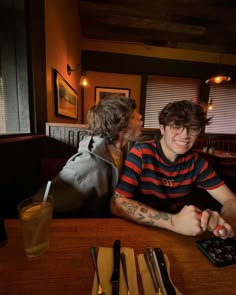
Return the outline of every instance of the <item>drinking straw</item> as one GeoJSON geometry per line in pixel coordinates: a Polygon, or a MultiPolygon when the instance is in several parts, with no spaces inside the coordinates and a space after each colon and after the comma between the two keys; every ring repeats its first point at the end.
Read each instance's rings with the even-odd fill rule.
{"type": "MultiPolygon", "coordinates": [[[[32,243],[32,245],[35,245],[36,241],[37,243],[38,237],[42,228],[42,225],[45,221],[45,219],[41,219],[35,232],[33,236],[32,243]]],[[[48,181],[44,195],[43,200],[41,206],[42,209],[45,206],[47,199],[49,191],[51,185],[51,181],[48,181]]],[[[47,222],[47,219],[46,220],[47,222]]]]}
{"type": "Polygon", "coordinates": [[[44,207],[46,203],[49,191],[51,185],[51,181],[48,181],[44,195],[42,203],[42,207],[44,207]]]}

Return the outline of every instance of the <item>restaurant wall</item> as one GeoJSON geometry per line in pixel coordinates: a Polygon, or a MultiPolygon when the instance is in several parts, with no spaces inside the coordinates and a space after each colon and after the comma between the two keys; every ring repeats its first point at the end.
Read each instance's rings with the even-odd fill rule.
{"type": "Polygon", "coordinates": [[[95,87],[100,87],[123,88],[129,88],[130,90],[130,97],[131,97],[136,100],[137,104],[137,109],[139,109],[140,99],[141,80],[141,76],[139,75],[118,74],[114,73],[97,72],[91,71],[87,71],[87,75],[88,75],[91,86],[88,88],[84,89],[84,124],[86,121],[87,113],[90,107],[94,105],[95,103],[95,87]]]}
{"type": "MultiPolygon", "coordinates": [[[[139,77],[150,74],[183,77],[193,77],[204,81],[217,72],[219,68],[218,64],[220,59],[222,59],[222,70],[230,73],[232,80],[236,80],[236,55],[225,54],[210,52],[188,50],[173,48],[165,48],[149,46],[142,44],[134,44],[122,42],[116,42],[101,40],[93,40],[82,38],[82,63],[84,63],[84,69],[94,74],[89,77],[91,81],[91,88],[84,91],[84,117],[85,119],[89,107],[94,103],[94,90],[95,84],[103,78],[106,83],[101,85],[106,85],[107,82],[111,83],[119,84],[118,81],[113,81],[113,77],[109,73],[118,74],[122,82],[120,88],[124,83],[122,77],[139,77]]],[[[135,97],[141,107],[144,105],[145,95],[144,89],[141,88],[141,77],[135,86],[136,89],[139,89],[139,97],[135,97]]],[[[201,100],[208,100],[209,87],[202,81],[201,94],[201,100]]]]}
{"type": "MultiPolygon", "coordinates": [[[[131,96],[137,100],[138,106],[140,102],[141,84],[141,77],[139,73],[145,74],[141,71],[131,72],[140,64],[128,65],[131,70],[127,73],[115,68],[108,70],[103,67],[103,69],[96,69],[96,64],[100,62],[98,59],[92,60],[93,65],[86,69],[91,83],[91,87],[83,90],[79,87],[79,81],[81,73],[81,67],[75,72],[68,76],[66,69],[67,63],[74,69],[81,60],[81,50],[108,53],[106,52],[121,54],[128,56],[133,55],[146,58],[162,59],[165,64],[164,68],[166,72],[166,58],[167,63],[172,60],[189,62],[190,61],[197,63],[208,63],[216,66],[220,59],[220,53],[214,53],[198,51],[156,47],[148,46],[141,44],[133,44],[122,42],[117,42],[93,40],[86,39],[81,36],[79,12],[78,4],[76,0],[45,0],[45,27],[46,49],[46,73],[47,95],[47,122],[81,123],[85,123],[88,110],[94,103],[95,93],[95,87],[98,86],[125,88],[131,88],[131,96]],[[52,72],[53,68],[57,69],[71,86],[78,92],[78,120],[57,116],[55,113],[55,106],[53,76],[52,72]]],[[[221,62],[226,65],[236,65],[236,55],[224,55],[221,62]]],[[[148,72],[153,71],[153,62],[147,64],[146,68],[150,67],[148,72]]],[[[163,70],[159,67],[155,67],[161,72],[163,70]]],[[[85,62],[90,64],[90,59],[85,62]]]]}
{"type": "Polygon", "coordinates": [[[82,112],[81,103],[81,90],[79,86],[79,83],[81,72],[80,66],[77,71],[72,72],[70,76],[67,73],[67,64],[74,68],[81,63],[81,44],[80,21],[78,6],[78,0],[45,0],[45,28],[46,50],[46,76],[47,98],[47,118],[48,122],[81,123],[82,112]],[[78,120],[76,120],[65,117],[56,116],[55,111],[55,106],[53,76],[53,69],[56,69],[63,77],[78,93],[78,101],[79,111],[78,120]]]}
{"type": "MultiPolygon", "coordinates": [[[[204,81],[218,71],[218,65],[213,63],[202,62],[183,60],[169,59],[140,55],[109,52],[82,50],[82,63],[87,72],[95,72],[98,76],[100,72],[107,73],[116,73],[121,75],[135,75],[141,77],[140,84],[136,86],[140,88],[140,95],[139,99],[140,111],[143,115],[145,106],[146,88],[146,80],[148,75],[161,75],[178,77],[195,78],[201,80],[199,97],[201,103],[205,104],[208,102],[209,90],[209,86],[204,81]]],[[[232,65],[222,65],[222,70],[230,74],[232,81],[236,81],[236,67],[232,65]]],[[[86,97],[86,104],[89,98],[86,97]]]]}

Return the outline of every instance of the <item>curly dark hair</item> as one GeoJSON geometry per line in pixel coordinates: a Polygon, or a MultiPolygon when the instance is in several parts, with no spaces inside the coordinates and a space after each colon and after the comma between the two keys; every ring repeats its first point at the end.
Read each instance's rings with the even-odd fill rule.
{"type": "Polygon", "coordinates": [[[94,135],[98,135],[105,139],[106,144],[110,144],[115,142],[118,138],[119,132],[126,128],[127,128],[130,117],[136,108],[136,101],[133,99],[114,95],[107,98],[102,99],[98,104],[90,108],[87,118],[89,131],[88,129],[89,134],[94,135]]]}
{"type": "Polygon", "coordinates": [[[169,103],[163,108],[159,114],[159,124],[162,125],[166,126],[170,123],[173,123],[177,125],[187,125],[185,124],[195,125],[201,128],[203,128],[207,125],[209,125],[212,118],[207,118],[201,105],[191,102],[193,101],[187,100],[180,100],[182,101],[177,101],[170,103],[169,103]]]}

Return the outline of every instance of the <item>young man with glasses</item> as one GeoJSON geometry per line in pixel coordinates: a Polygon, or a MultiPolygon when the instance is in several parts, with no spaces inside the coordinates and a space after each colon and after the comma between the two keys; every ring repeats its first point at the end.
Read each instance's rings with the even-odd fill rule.
{"type": "MultiPolygon", "coordinates": [[[[201,106],[186,100],[170,103],[164,107],[159,116],[160,131],[162,136],[160,140],[137,143],[130,151],[126,158],[120,178],[111,202],[111,209],[114,215],[120,216],[136,222],[140,224],[154,226],[164,228],[186,235],[197,235],[202,233],[206,229],[223,238],[233,237],[234,233],[232,225],[235,221],[236,211],[236,200],[235,196],[206,161],[193,151],[192,148],[199,134],[210,121],[206,116],[201,106]],[[190,203],[194,186],[204,189],[215,199],[222,204],[221,215],[217,212],[209,209],[202,211],[198,208],[192,205],[185,205],[190,203]]],[[[204,197],[199,195],[202,200],[204,204],[204,197]]]]}

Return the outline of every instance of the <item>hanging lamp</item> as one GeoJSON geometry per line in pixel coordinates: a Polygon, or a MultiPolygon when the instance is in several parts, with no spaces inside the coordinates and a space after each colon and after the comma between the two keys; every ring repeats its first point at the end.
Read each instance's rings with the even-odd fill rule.
{"type": "Polygon", "coordinates": [[[208,84],[219,84],[225,82],[227,82],[231,80],[231,77],[230,76],[226,76],[222,74],[218,74],[220,75],[217,75],[206,80],[205,83],[208,84]]]}
{"type": "Polygon", "coordinates": [[[220,59],[219,68],[218,74],[213,76],[213,77],[210,78],[205,81],[206,84],[212,84],[214,85],[227,82],[231,80],[231,77],[227,75],[224,73],[222,73],[220,69],[222,65],[222,59],[223,55],[224,54],[220,55],[220,59]]]}

